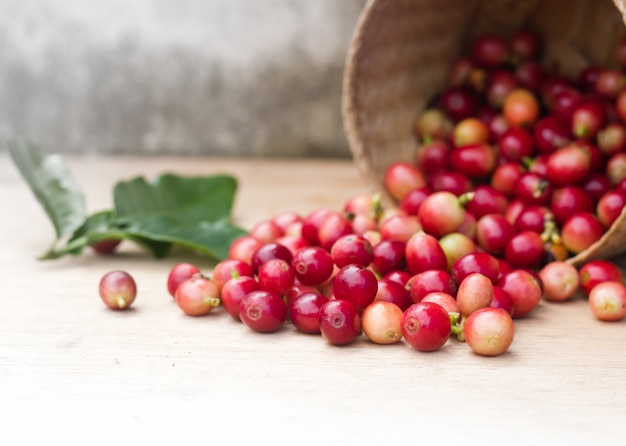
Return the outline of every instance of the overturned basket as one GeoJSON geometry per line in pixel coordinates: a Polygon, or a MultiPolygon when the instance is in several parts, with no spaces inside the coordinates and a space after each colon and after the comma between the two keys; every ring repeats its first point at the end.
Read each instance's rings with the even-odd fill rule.
{"type": "MultiPolygon", "coordinates": [[[[385,169],[394,161],[415,161],[417,142],[412,130],[415,119],[433,95],[444,87],[450,65],[476,35],[490,31],[506,37],[526,25],[542,34],[546,42],[544,59],[547,64],[557,63],[565,74],[575,74],[590,63],[612,66],[616,41],[625,35],[626,0],[370,0],[366,5],[356,26],[347,58],[343,89],[343,117],[345,130],[355,163],[372,189],[385,195],[383,181],[385,169]]],[[[626,211],[620,217],[598,242],[568,261],[578,266],[591,259],[613,257],[626,251],[626,211]]]]}

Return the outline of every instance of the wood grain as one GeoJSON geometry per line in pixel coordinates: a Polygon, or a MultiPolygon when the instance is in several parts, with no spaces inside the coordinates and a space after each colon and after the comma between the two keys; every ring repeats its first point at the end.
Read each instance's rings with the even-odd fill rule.
{"type": "MultiPolygon", "coordinates": [[[[403,344],[379,347],[362,338],[342,348],[328,346],[321,337],[298,334],[289,325],[276,334],[255,334],[220,310],[205,318],[184,317],[167,293],[165,282],[170,266],[185,257],[181,252],[158,262],[129,245],[116,257],[97,257],[88,252],[80,257],[43,262],[36,259],[52,239],[52,227],[6,156],[0,156],[0,197],[5,209],[0,224],[0,443],[5,444],[93,444],[168,441],[183,444],[239,444],[246,441],[298,444],[374,443],[396,441],[477,444],[544,444],[558,439],[559,444],[623,444],[622,426],[626,418],[626,343],[626,322],[604,323],[594,320],[581,296],[565,304],[542,303],[530,317],[516,322],[516,338],[508,354],[489,359],[472,354],[466,345],[450,340],[440,352],[422,354],[403,344]],[[107,311],[97,295],[97,284],[104,271],[123,268],[135,275],[140,290],[132,312],[107,311]]],[[[245,227],[286,209],[306,213],[324,205],[338,209],[350,195],[366,191],[354,165],[345,161],[232,160],[119,157],[70,159],[71,166],[84,190],[91,210],[109,207],[113,182],[139,174],[229,172],[241,179],[234,217],[245,227]]],[[[212,265],[204,259],[193,258],[208,272],[212,265]]]]}

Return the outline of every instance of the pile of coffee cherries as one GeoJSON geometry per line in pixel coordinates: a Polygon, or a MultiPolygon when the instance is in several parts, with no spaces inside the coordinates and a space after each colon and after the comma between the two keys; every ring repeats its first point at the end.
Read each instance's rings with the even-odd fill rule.
{"type": "MultiPolygon", "coordinates": [[[[580,293],[588,298],[591,311],[599,320],[616,321],[626,317],[626,289],[620,268],[608,260],[593,260],[577,269],[566,260],[596,242],[620,215],[626,201],[626,59],[626,41],[617,45],[615,69],[588,66],[573,79],[541,64],[543,45],[539,35],[524,29],[506,40],[490,34],[476,37],[468,53],[451,66],[448,85],[414,121],[418,148],[413,161],[396,161],[387,167],[384,179],[385,191],[396,203],[384,206],[378,195],[363,194],[347,198],[342,209],[317,208],[306,215],[284,212],[262,221],[231,245],[228,259],[220,261],[207,276],[191,263],[179,263],[170,270],[166,286],[184,314],[201,316],[220,306],[234,319],[257,332],[275,332],[289,325],[299,332],[321,335],[331,345],[347,345],[362,335],[378,345],[404,342],[418,351],[437,351],[452,339],[464,342],[477,354],[492,356],[507,352],[514,339],[514,321],[532,313],[542,300],[565,301],[580,293]]],[[[114,303],[126,302],[118,296],[108,300],[114,303]]]]}

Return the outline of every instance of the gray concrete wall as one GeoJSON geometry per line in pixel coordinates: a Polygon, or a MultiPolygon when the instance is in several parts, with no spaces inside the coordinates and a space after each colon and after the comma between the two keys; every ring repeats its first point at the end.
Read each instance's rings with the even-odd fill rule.
{"type": "Polygon", "coordinates": [[[340,119],[341,81],[350,36],[366,0],[0,0],[0,137],[20,132],[48,150],[64,153],[195,154],[247,156],[350,156],[340,119]]]}

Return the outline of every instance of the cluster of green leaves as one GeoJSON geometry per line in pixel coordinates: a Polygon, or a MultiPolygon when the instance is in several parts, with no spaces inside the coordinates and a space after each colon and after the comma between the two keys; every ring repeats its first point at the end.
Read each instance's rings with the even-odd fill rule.
{"type": "Polygon", "coordinates": [[[24,139],[11,139],[7,144],[8,151],[18,169],[53,224],[56,236],[51,246],[40,258],[53,259],[67,254],[80,255],[85,247],[104,240],[131,240],[147,250],[157,259],[166,256],[175,244],[218,260],[226,259],[231,243],[246,232],[232,223],[231,214],[238,183],[234,177],[224,174],[205,176],[187,177],[165,173],[148,182],[143,176],[116,183],[113,189],[113,209],[99,212],[89,215],[84,195],[63,158],[57,154],[46,154],[24,139]]]}

